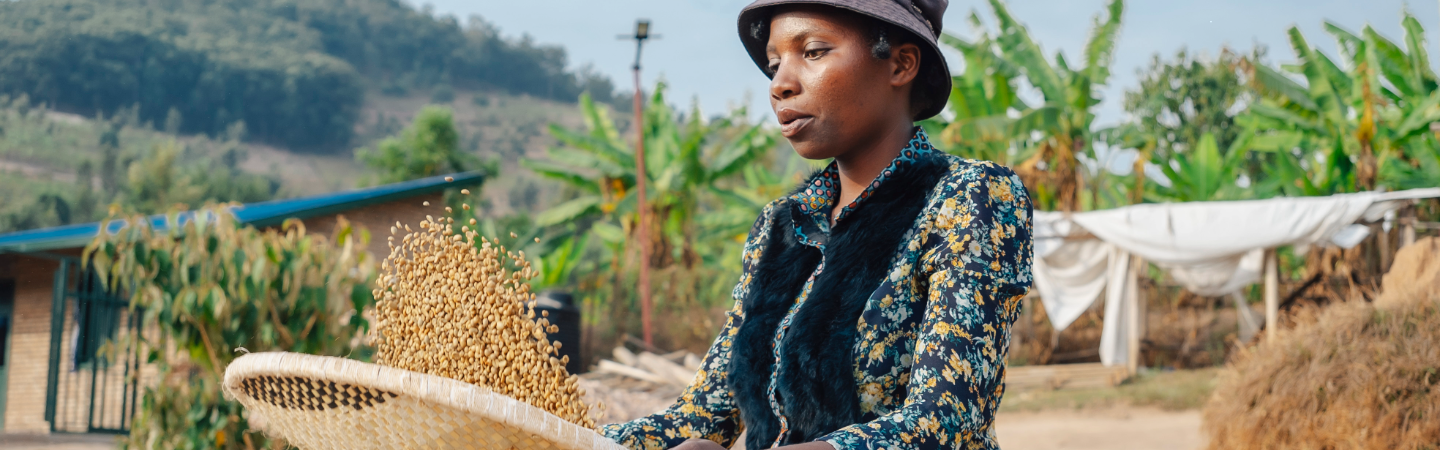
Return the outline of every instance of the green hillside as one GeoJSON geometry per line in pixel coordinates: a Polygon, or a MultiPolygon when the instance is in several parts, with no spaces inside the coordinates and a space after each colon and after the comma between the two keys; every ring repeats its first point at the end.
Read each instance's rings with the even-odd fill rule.
{"type": "MultiPolygon", "coordinates": [[[[101,120],[50,110],[24,99],[0,96],[0,199],[0,232],[104,219],[110,204],[120,204],[137,212],[158,212],[178,203],[192,208],[210,201],[253,201],[318,194],[360,186],[371,178],[349,151],[333,153],[296,152],[242,140],[243,132],[238,126],[215,137],[171,133],[140,121],[132,108],[101,120]],[[154,177],[178,194],[161,199],[146,181],[154,177]]],[[[425,105],[438,103],[451,108],[465,152],[500,165],[499,175],[485,186],[483,212],[492,216],[542,209],[552,203],[559,188],[541,183],[535,175],[517,165],[521,157],[544,158],[544,149],[556,143],[544,128],[552,123],[578,127],[582,119],[574,104],[500,92],[460,90],[448,103],[425,95],[391,96],[374,92],[359,109],[355,148],[365,147],[404,128],[425,105]]]]}
{"type": "Polygon", "coordinates": [[[102,122],[32,106],[25,98],[8,99],[0,95],[0,199],[0,232],[98,220],[106,215],[111,204],[124,205],[128,211],[147,212],[163,211],[176,204],[197,206],[207,201],[258,201],[274,198],[282,188],[277,177],[246,172],[239,166],[248,157],[246,146],[238,142],[239,130],[219,140],[198,137],[177,140],[174,135],[139,126],[132,109],[102,122]]]}
{"type": "Polygon", "coordinates": [[[608,79],[585,72],[569,72],[564,49],[501,36],[499,30],[475,16],[462,24],[452,17],[436,17],[395,0],[25,0],[0,2],[0,93],[84,116],[109,115],[133,107],[140,123],[172,125],[181,132],[218,136],[242,122],[250,140],[298,150],[344,151],[353,148],[356,128],[368,91],[396,96],[459,90],[494,90],[572,103],[586,89],[602,101],[611,98],[613,87],[608,79]]]}
{"type": "Polygon", "coordinates": [[[496,215],[544,207],[559,193],[516,165],[522,156],[539,157],[555,142],[544,130],[552,123],[578,127],[581,119],[574,103],[582,92],[624,108],[629,102],[615,100],[611,82],[586,70],[568,71],[565,49],[507,36],[477,16],[462,22],[415,9],[397,0],[0,0],[0,199],[0,232],[97,220],[115,204],[135,212],[159,212],[177,205],[195,207],[210,201],[255,201],[315,194],[356,187],[370,178],[352,153],[401,130],[427,103],[451,107],[464,151],[500,165],[500,175],[486,185],[484,211],[496,215]]]}

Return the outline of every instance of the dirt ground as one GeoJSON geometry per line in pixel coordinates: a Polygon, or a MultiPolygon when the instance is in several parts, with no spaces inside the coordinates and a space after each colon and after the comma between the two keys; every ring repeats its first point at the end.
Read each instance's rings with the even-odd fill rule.
{"type": "MultiPolygon", "coordinates": [[[[1002,450],[1127,450],[1197,450],[1205,446],[1200,431],[1201,416],[1199,410],[1165,411],[1157,408],[1117,406],[1101,409],[1059,410],[1000,413],[997,418],[997,430],[1002,450]]],[[[4,435],[0,437],[0,450],[106,450],[114,448],[113,437],[101,436],[59,436],[51,437],[4,435]]]]}
{"type": "Polygon", "coordinates": [[[2,434],[0,438],[0,449],[7,450],[108,450],[116,448],[116,435],[73,434],[39,435],[31,434],[2,434]]]}
{"type": "Polygon", "coordinates": [[[997,416],[997,432],[1002,450],[1058,449],[1069,450],[1105,449],[1110,450],[1197,450],[1204,447],[1205,441],[1201,433],[1201,414],[1199,410],[1168,411],[1149,407],[1116,406],[1102,409],[1054,410],[1002,413],[997,416]]]}

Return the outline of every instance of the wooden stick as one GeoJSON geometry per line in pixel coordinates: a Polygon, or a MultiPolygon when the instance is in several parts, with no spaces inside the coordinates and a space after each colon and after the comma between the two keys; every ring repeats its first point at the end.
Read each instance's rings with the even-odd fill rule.
{"type": "Polygon", "coordinates": [[[1125,312],[1127,328],[1127,370],[1132,376],[1137,374],[1140,367],[1141,324],[1140,297],[1138,290],[1138,279],[1141,260],[1138,256],[1128,256],[1130,266],[1125,285],[1125,312]]]}
{"type": "Polygon", "coordinates": [[[1266,317],[1265,328],[1267,340],[1273,339],[1278,329],[1279,296],[1278,287],[1278,271],[1276,255],[1274,249],[1267,249],[1265,253],[1264,274],[1264,297],[1266,308],[1266,317]]]}

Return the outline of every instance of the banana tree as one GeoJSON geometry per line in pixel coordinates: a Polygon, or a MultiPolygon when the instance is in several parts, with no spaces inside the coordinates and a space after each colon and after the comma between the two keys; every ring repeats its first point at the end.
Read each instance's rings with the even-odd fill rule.
{"type": "MultiPolygon", "coordinates": [[[[976,145],[981,155],[999,156],[997,149],[1011,145],[1025,158],[1014,167],[1034,192],[1038,207],[1074,212],[1081,207],[1080,193],[1083,189],[1081,155],[1094,159],[1094,110],[1101,100],[1094,92],[1107,84],[1124,7],[1124,0],[1111,0],[1104,14],[1095,16],[1093,30],[1083,52],[1083,67],[1072,68],[1062,54],[1056,54],[1052,63],[1002,0],[990,0],[999,27],[993,38],[983,32],[974,43],[947,36],[946,43],[966,54],[967,72],[957,78],[951,104],[957,118],[941,135],[957,145],[976,145]],[[1032,107],[1013,97],[1015,82],[1019,77],[1039,91],[1044,103],[1032,107]]],[[[979,24],[972,13],[972,23],[979,24]]]]}
{"type": "MultiPolygon", "coordinates": [[[[649,264],[658,269],[682,262],[689,267],[699,260],[693,249],[696,212],[704,194],[720,179],[734,175],[773,148],[776,140],[772,132],[756,124],[750,124],[743,109],[734,110],[729,116],[706,121],[698,107],[681,117],[666,103],[663,82],[655,90],[645,111],[646,164],[650,193],[647,204],[651,235],[637,238],[649,239],[654,253],[649,264]]],[[[586,94],[579,100],[586,124],[583,131],[552,125],[549,131],[564,145],[549,150],[548,160],[526,160],[521,163],[543,177],[561,181],[579,193],[577,197],[538,214],[537,225],[547,226],[565,223],[587,223],[605,241],[615,246],[635,237],[637,208],[633,190],[637,177],[634,154],[605,110],[597,107],[586,94]]]]}
{"type": "Polygon", "coordinates": [[[1251,80],[1264,97],[1252,106],[1242,120],[1258,131],[1251,150],[1273,153],[1266,163],[1284,181],[1267,184],[1280,195],[1321,195],[1386,187],[1394,189],[1432,185],[1440,173],[1436,171],[1434,139],[1430,124],[1440,120],[1440,94],[1424,45],[1424,29],[1408,11],[1401,22],[1405,31],[1405,48],[1386,39],[1368,25],[1359,36],[1327,21],[1324,29],[1336,39],[1342,55],[1343,68],[1310,44],[1296,27],[1289,30],[1290,41],[1299,61],[1281,69],[1303,77],[1303,84],[1280,71],[1251,62],[1251,80]]]}
{"type": "Polygon", "coordinates": [[[784,195],[804,180],[800,178],[807,166],[799,156],[793,154],[782,164],[749,164],[741,170],[739,176],[724,185],[718,183],[708,189],[717,201],[698,222],[704,242],[724,243],[712,251],[721,262],[739,261],[738,252],[742,247],[734,244],[743,243],[758,214],[767,203],[784,195]]]}
{"type": "Polygon", "coordinates": [[[941,42],[957,50],[964,56],[965,70],[961,75],[952,77],[952,88],[947,105],[955,118],[946,124],[940,119],[932,119],[921,125],[928,125],[926,131],[939,130],[937,145],[948,152],[969,158],[993,161],[1010,166],[1012,158],[1029,156],[1013,154],[1020,149],[1014,144],[1024,139],[1014,125],[1016,121],[1011,115],[1027,112],[1031,108],[1016,94],[1021,70],[999,55],[995,48],[999,45],[985,29],[977,13],[972,11],[968,20],[978,36],[973,42],[945,33],[940,38],[941,42]]]}
{"type": "Polygon", "coordinates": [[[1205,133],[1191,151],[1174,153],[1171,157],[1173,164],[1163,163],[1158,165],[1169,180],[1169,187],[1156,183],[1146,196],[1146,200],[1183,202],[1200,201],[1235,200],[1248,198],[1249,191],[1238,186],[1236,181],[1243,171],[1247,147],[1253,134],[1243,130],[1222,154],[1214,133],[1205,133]]]}

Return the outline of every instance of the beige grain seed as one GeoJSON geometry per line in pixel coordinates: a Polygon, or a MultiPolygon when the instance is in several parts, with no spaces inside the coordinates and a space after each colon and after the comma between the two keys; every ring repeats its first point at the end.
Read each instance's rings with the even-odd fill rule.
{"type": "Polygon", "coordinates": [[[383,273],[377,278],[376,299],[377,363],[465,381],[529,403],[578,424],[592,428],[595,422],[577,392],[576,378],[563,369],[568,357],[555,358],[561,345],[549,342],[547,334],[559,329],[548,321],[548,312],[541,311],[542,320],[535,320],[534,295],[525,280],[535,274],[521,252],[512,252],[464,225],[458,234],[453,229],[454,218],[425,218],[418,233],[397,222],[394,233],[403,227],[407,232],[382,264],[383,273]]]}

